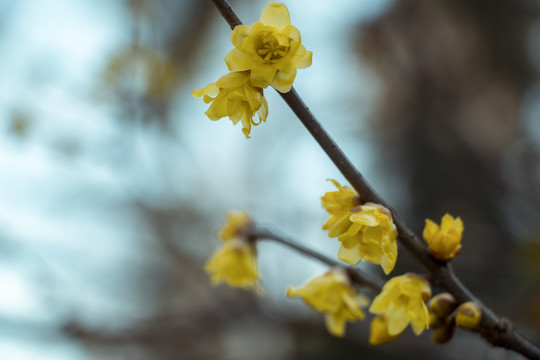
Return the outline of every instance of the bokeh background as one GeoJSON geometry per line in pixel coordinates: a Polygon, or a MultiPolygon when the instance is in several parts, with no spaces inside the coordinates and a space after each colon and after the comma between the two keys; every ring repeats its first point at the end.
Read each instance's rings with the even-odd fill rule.
{"type": "MultiPolygon", "coordinates": [[[[267,122],[253,129],[249,141],[227,118],[213,123],[205,117],[206,104],[190,95],[193,88],[202,88],[227,72],[223,57],[231,49],[229,28],[209,0],[26,0],[2,0],[0,8],[0,360],[165,359],[247,359],[520,359],[508,351],[490,348],[475,334],[458,331],[452,342],[442,346],[431,343],[429,331],[417,338],[408,330],[397,342],[375,348],[367,345],[369,321],[348,325],[345,339],[334,338],[325,331],[322,318],[298,300],[287,299],[284,290],[326,270],[324,266],[270,242],[258,246],[264,297],[240,290],[210,286],[202,266],[218,244],[215,234],[230,209],[248,210],[253,217],[332,257],[339,245],[319,229],[326,218],[319,197],[333,187],[326,178],[345,181],[273,89],[265,92],[271,111],[267,122]]],[[[532,341],[540,342],[540,2],[536,0],[306,0],[286,2],[307,49],[313,51],[313,66],[299,72],[294,85],[309,107],[369,181],[419,234],[426,216],[438,221],[446,211],[465,219],[464,250],[454,262],[458,276],[496,312],[512,319],[532,341]]],[[[233,6],[244,23],[256,22],[266,1],[232,0],[233,6]]],[[[422,270],[402,248],[395,274],[422,270]]],[[[382,275],[376,266],[364,265],[365,270],[382,275]]]]}

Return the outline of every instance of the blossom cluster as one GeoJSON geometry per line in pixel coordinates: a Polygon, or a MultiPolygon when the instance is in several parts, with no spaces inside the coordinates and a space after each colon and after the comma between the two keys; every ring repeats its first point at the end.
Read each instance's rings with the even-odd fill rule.
{"type": "MultiPolygon", "coordinates": [[[[454,312],[457,305],[444,294],[439,294],[430,301],[429,311],[427,304],[431,296],[431,287],[424,277],[411,273],[389,279],[369,307],[369,312],[375,315],[371,323],[369,344],[378,345],[394,341],[410,325],[414,333],[418,335],[431,326],[435,329],[433,339],[437,342],[447,341],[452,337],[454,325],[470,329],[480,323],[481,311],[475,303],[464,303],[454,312]]],[[[380,265],[387,275],[394,269],[397,257],[397,231],[390,211],[380,205],[368,202],[364,203],[354,189],[331,180],[337,189],[322,196],[322,205],[331,216],[322,227],[329,232],[329,237],[338,239],[340,246],[337,258],[351,265],[355,265],[361,260],[380,265]]],[[[345,268],[337,267],[314,278],[301,287],[287,289],[288,297],[299,297],[316,310],[325,314],[325,324],[331,334],[339,337],[344,336],[346,323],[364,319],[366,315],[362,309],[370,305],[370,299],[359,292],[358,286],[345,268]]],[[[246,212],[232,212],[219,234],[222,245],[208,261],[205,268],[211,276],[211,282],[216,285],[224,282],[231,286],[254,290],[260,294],[259,275],[256,253],[256,240],[250,231],[255,226],[246,212]]],[[[445,255],[438,258],[448,260],[460,245],[455,239],[460,238],[463,225],[459,217],[455,220],[447,213],[443,218],[441,227],[427,219],[424,234],[432,255],[445,255]],[[432,248],[433,239],[438,239],[436,248],[432,248]]]]}
{"type": "MultiPolygon", "coordinates": [[[[352,275],[355,267],[362,261],[380,266],[385,275],[389,275],[395,268],[398,256],[398,231],[392,212],[381,204],[365,201],[355,189],[330,179],[337,189],[325,193],[321,198],[322,206],[330,216],[322,227],[332,239],[336,238],[339,245],[336,257],[346,264],[333,267],[327,272],[312,279],[302,286],[288,289],[287,296],[301,299],[312,308],[325,315],[326,328],[334,336],[345,336],[346,323],[365,319],[364,307],[374,316],[371,322],[369,344],[378,345],[394,341],[410,326],[417,336],[432,326],[433,341],[446,342],[452,337],[454,327],[473,328],[481,322],[481,308],[476,304],[468,302],[459,305],[449,294],[439,294],[431,299],[432,292],[429,280],[412,272],[390,278],[370,303],[370,299],[358,291],[363,284],[352,275]]],[[[270,2],[265,7],[259,21],[250,26],[241,25],[236,27],[230,37],[235,48],[224,58],[230,73],[202,89],[193,91],[193,95],[211,104],[206,113],[212,121],[227,116],[235,123],[242,122],[244,135],[248,138],[252,127],[267,119],[268,105],[262,90],[270,85],[280,92],[290,91],[297,70],[311,65],[312,54],[302,45],[299,31],[290,24],[289,12],[284,4],[270,2]],[[259,123],[253,120],[254,113],[259,115],[259,123]]],[[[261,293],[256,246],[257,236],[253,222],[245,211],[230,213],[219,235],[222,245],[208,261],[205,268],[214,285],[223,283],[261,293]]],[[[447,262],[459,254],[464,226],[461,219],[445,213],[439,225],[426,218],[423,236],[430,254],[436,262],[447,262]]]]}
{"type": "Polygon", "coordinates": [[[266,121],[268,114],[268,104],[262,91],[270,85],[280,92],[284,93],[290,91],[298,69],[302,69],[311,66],[312,60],[312,53],[301,44],[301,37],[298,29],[291,25],[289,12],[286,6],[280,3],[269,2],[263,9],[259,22],[255,22],[252,26],[242,25],[236,26],[231,35],[231,40],[234,47],[225,57],[226,65],[231,72],[223,76],[216,82],[209,85],[202,89],[193,91],[192,95],[196,97],[203,97],[204,103],[212,103],[205,113],[210,120],[217,120],[228,116],[233,124],[242,123],[242,131],[247,139],[250,135],[251,127],[266,121]],[[259,121],[253,120],[254,114],[258,115],[259,121]]]}

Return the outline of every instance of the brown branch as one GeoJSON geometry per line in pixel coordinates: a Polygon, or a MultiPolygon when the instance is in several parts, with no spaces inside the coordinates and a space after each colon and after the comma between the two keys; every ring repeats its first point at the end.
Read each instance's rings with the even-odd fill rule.
{"type": "Polygon", "coordinates": [[[323,263],[331,267],[343,268],[347,273],[352,281],[361,286],[368,287],[380,293],[384,284],[383,280],[361,270],[344,264],[315,251],[283,235],[265,228],[256,227],[249,231],[248,235],[261,240],[267,239],[275,241],[291,248],[303,254],[318,260],[323,263]]]}
{"type": "MultiPolygon", "coordinates": [[[[285,101],[356,191],[360,194],[363,201],[378,203],[389,209],[392,213],[398,232],[398,238],[400,242],[430,273],[432,283],[453,294],[459,302],[473,301],[482,307],[482,321],[475,329],[492,345],[502,347],[513,350],[530,359],[540,359],[540,349],[523,336],[510,322],[497,316],[467,289],[454,273],[450,264],[437,261],[431,257],[425,244],[404,222],[397,214],[395,210],[378,195],[361,174],[353,165],[340,148],[322,127],[294,89],[293,87],[289,93],[279,93],[285,101]]],[[[212,0],[232,29],[242,23],[226,0],[212,0]]]]}

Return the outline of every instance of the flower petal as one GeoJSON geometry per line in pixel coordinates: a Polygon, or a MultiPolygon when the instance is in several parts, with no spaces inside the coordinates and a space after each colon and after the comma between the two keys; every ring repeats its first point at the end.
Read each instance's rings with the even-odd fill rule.
{"type": "Polygon", "coordinates": [[[404,331],[410,321],[409,317],[407,315],[405,308],[401,307],[388,315],[388,334],[391,336],[397,335],[404,331]]]}
{"type": "Polygon", "coordinates": [[[246,54],[235,48],[228,53],[224,58],[227,66],[230,71],[239,71],[250,70],[252,63],[252,56],[246,54]]]}
{"type": "Polygon", "coordinates": [[[209,118],[210,120],[214,120],[214,121],[224,117],[228,115],[227,110],[227,98],[224,96],[219,96],[218,94],[218,96],[212,103],[209,108],[205,113],[209,118]]]}
{"type": "Polygon", "coordinates": [[[328,331],[333,335],[337,337],[343,337],[345,333],[346,320],[344,315],[342,311],[335,313],[330,313],[326,314],[325,319],[325,324],[328,331]]]}
{"type": "Polygon", "coordinates": [[[347,263],[351,265],[356,265],[361,259],[361,255],[357,245],[355,248],[348,249],[342,245],[341,245],[338,251],[338,256],[337,254],[338,259],[347,263]]]}
{"type": "Polygon", "coordinates": [[[277,71],[271,83],[272,86],[277,90],[282,93],[289,92],[292,87],[292,85],[296,76],[297,70],[291,67],[291,71],[287,73],[288,72],[277,71]]]}
{"type": "Polygon", "coordinates": [[[232,100],[228,100],[227,105],[227,109],[228,115],[231,121],[235,124],[241,119],[244,117],[245,111],[245,107],[244,102],[240,101],[232,100]]]}
{"type": "Polygon", "coordinates": [[[269,2],[264,8],[261,15],[260,19],[263,24],[267,26],[272,26],[276,28],[281,31],[290,25],[290,15],[288,10],[286,6],[281,3],[269,2]]]}
{"type": "Polygon", "coordinates": [[[241,48],[243,40],[249,36],[251,29],[251,27],[246,25],[237,25],[231,34],[231,40],[233,44],[236,48],[241,48]]]}
{"type": "Polygon", "coordinates": [[[248,83],[247,82],[244,86],[245,95],[250,108],[252,112],[255,112],[261,107],[262,103],[262,99],[263,97],[261,93],[260,94],[260,89],[255,88],[248,83]]]}
{"type": "Polygon", "coordinates": [[[232,72],[225,75],[220,78],[215,84],[220,88],[227,88],[227,89],[240,87],[249,80],[249,72],[245,71],[246,72],[232,72]]]}
{"type": "Polygon", "coordinates": [[[266,119],[268,115],[268,104],[264,96],[262,96],[262,105],[257,112],[258,115],[260,120],[259,119],[259,123],[262,122],[266,122],[266,119]]]}
{"type": "Polygon", "coordinates": [[[209,95],[214,96],[218,95],[218,90],[219,90],[215,83],[212,83],[203,88],[198,90],[194,89],[192,92],[192,96],[197,97],[201,97],[209,95]]]}
{"type": "Polygon", "coordinates": [[[252,67],[251,73],[251,84],[256,87],[265,88],[271,83],[273,78],[276,73],[276,69],[273,65],[269,64],[257,64],[252,67]]]}
{"type": "Polygon", "coordinates": [[[294,66],[298,69],[303,69],[308,67],[312,65],[312,53],[311,51],[307,51],[305,47],[302,45],[300,43],[297,49],[292,58],[292,62],[294,66]]]}

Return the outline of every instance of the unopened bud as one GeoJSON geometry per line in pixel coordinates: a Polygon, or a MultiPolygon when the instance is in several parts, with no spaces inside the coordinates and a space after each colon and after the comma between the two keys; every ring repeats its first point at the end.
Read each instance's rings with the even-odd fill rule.
{"type": "Polygon", "coordinates": [[[432,341],[436,343],[442,344],[447,342],[451,340],[453,338],[455,326],[454,328],[453,324],[448,324],[448,326],[442,327],[440,327],[434,330],[432,334],[432,341]]]}
{"type": "Polygon", "coordinates": [[[451,294],[447,293],[442,293],[437,295],[432,298],[429,304],[429,308],[430,312],[438,318],[446,318],[455,310],[456,306],[456,300],[451,294]]]}
{"type": "Polygon", "coordinates": [[[476,303],[472,302],[466,302],[461,304],[458,309],[455,317],[456,325],[463,328],[471,329],[478,325],[481,319],[482,313],[480,307],[476,303]]]}

